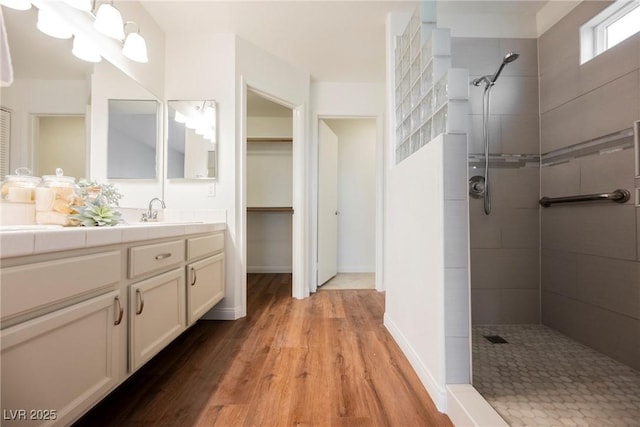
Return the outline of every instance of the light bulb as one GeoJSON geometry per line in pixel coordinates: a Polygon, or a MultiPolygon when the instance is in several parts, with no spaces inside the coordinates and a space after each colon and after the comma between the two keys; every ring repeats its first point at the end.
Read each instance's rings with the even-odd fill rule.
{"type": "Polygon", "coordinates": [[[95,63],[101,61],[101,55],[97,52],[92,44],[88,39],[80,37],[76,35],[74,39],[72,51],[73,55],[82,60],[95,63]]]}
{"type": "Polygon", "coordinates": [[[147,48],[146,43],[144,39],[138,32],[133,32],[127,35],[122,52],[124,56],[134,61],[141,63],[148,63],[147,48]]]}
{"type": "Polygon", "coordinates": [[[8,7],[17,10],[29,10],[31,7],[31,1],[29,0],[0,0],[0,5],[8,7]]]}
{"type": "Polygon", "coordinates": [[[44,33],[55,38],[64,39],[71,38],[73,34],[67,26],[53,13],[47,10],[39,9],[37,21],[37,28],[44,33]]]}
{"type": "Polygon", "coordinates": [[[111,4],[102,4],[97,11],[94,26],[98,31],[105,35],[115,39],[122,40],[124,39],[124,25],[122,17],[119,11],[111,4]]]}

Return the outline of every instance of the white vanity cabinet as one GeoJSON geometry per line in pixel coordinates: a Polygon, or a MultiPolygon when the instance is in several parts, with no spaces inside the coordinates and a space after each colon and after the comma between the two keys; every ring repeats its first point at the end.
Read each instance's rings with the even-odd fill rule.
{"type": "MultiPolygon", "coordinates": [[[[166,346],[224,297],[224,233],[219,226],[204,224],[190,227],[152,226],[133,229],[87,230],[84,242],[110,237],[109,243],[53,252],[35,249],[28,255],[2,257],[0,272],[0,346],[2,426],[70,425],[166,346]]],[[[55,237],[63,240],[69,236],[77,236],[78,230],[60,230],[55,237]]],[[[38,234],[25,236],[29,242],[38,242],[38,234]]]]}
{"type": "Polygon", "coordinates": [[[168,344],[185,329],[185,286],[184,271],[180,266],[185,264],[185,239],[133,247],[129,249],[129,261],[128,278],[135,278],[145,275],[155,274],[151,278],[129,285],[129,365],[131,373],[136,370],[168,344]]]}
{"type": "Polygon", "coordinates": [[[121,271],[121,251],[114,250],[88,255],[67,257],[54,260],[7,267],[2,269],[2,329],[0,336],[2,376],[1,380],[2,426],[51,424],[68,425],[97,402],[119,383],[124,367],[120,366],[118,356],[126,330],[123,321],[125,304],[119,286],[121,271]],[[51,292],[54,285],[58,292],[51,292]]]}
{"type": "Polygon", "coordinates": [[[206,258],[187,264],[187,319],[188,325],[193,324],[225,296],[225,276],[224,237],[223,233],[217,233],[213,235],[188,239],[187,244],[188,261],[193,261],[199,258],[206,258]]]}
{"type": "Polygon", "coordinates": [[[184,274],[181,267],[129,286],[130,312],[129,316],[130,322],[129,364],[132,373],[167,345],[185,329],[185,297],[184,274]]]}
{"type": "Polygon", "coordinates": [[[116,365],[118,347],[116,336],[120,318],[119,290],[108,293],[37,318],[2,331],[2,390],[3,426],[20,425],[40,425],[52,420],[61,425],[67,425],[96,403],[119,383],[119,372],[116,365]]]}

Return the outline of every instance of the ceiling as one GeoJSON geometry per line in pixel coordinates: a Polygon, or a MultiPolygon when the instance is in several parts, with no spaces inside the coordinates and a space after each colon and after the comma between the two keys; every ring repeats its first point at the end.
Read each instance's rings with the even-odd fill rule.
{"type": "MultiPolygon", "coordinates": [[[[142,4],[166,34],[193,34],[196,41],[199,34],[231,32],[300,69],[308,71],[314,81],[339,82],[383,82],[385,77],[385,23],[389,12],[412,12],[419,3],[415,1],[386,1],[364,0],[340,1],[318,0],[275,1],[271,0],[251,1],[184,0],[180,1],[156,0],[141,0],[142,4]]],[[[4,18],[13,55],[15,74],[22,77],[39,78],[46,70],[47,78],[82,78],[91,68],[91,64],[78,60],[70,54],[71,41],[54,39],[35,30],[37,8],[24,12],[3,7],[4,18]],[[19,28],[28,28],[34,31],[17,33],[19,28]],[[19,56],[18,52],[30,52],[19,56]]],[[[439,0],[438,12],[471,14],[488,13],[534,15],[547,2],[535,0],[489,0],[439,0]]]]}
{"type": "Polygon", "coordinates": [[[143,4],[152,17],[167,34],[191,32],[195,34],[211,32],[234,33],[264,50],[301,69],[309,72],[314,80],[340,82],[383,82],[385,77],[385,25],[387,14],[393,11],[410,12],[415,9],[417,2],[398,1],[177,1],[150,1],[144,0],[143,4]]]}
{"type": "MultiPolygon", "coordinates": [[[[297,67],[310,73],[313,80],[331,82],[383,82],[385,78],[385,24],[389,12],[413,12],[420,2],[414,1],[387,1],[365,0],[338,1],[318,0],[272,1],[220,1],[214,0],[188,1],[143,0],[142,3],[153,18],[166,33],[208,33],[212,32],[233,33],[297,67]]],[[[480,13],[528,16],[534,19],[537,12],[548,1],[530,0],[465,0],[438,0],[438,12],[470,14],[480,13]]]]}

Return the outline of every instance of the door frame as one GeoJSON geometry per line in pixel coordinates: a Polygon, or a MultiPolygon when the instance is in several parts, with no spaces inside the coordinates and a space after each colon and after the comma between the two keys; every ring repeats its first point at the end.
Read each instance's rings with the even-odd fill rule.
{"type": "Polygon", "coordinates": [[[242,75],[240,87],[241,119],[238,142],[240,146],[237,152],[240,153],[236,161],[237,167],[236,171],[237,187],[240,191],[241,196],[236,199],[236,213],[238,253],[242,255],[236,267],[240,283],[240,299],[243,310],[246,316],[247,292],[247,144],[247,91],[250,90],[273,102],[284,106],[292,110],[293,132],[292,152],[293,162],[293,183],[292,206],[294,211],[292,225],[292,297],[302,299],[310,295],[305,277],[308,266],[308,260],[305,229],[306,219],[305,193],[306,187],[305,165],[306,151],[305,145],[306,119],[306,104],[297,105],[293,102],[274,95],[249,82],[242,75]]]}
{"type": "Polygon", "coordinates": [[[320,120],[341,119],[374,119],[376,124],[376,134],[375,179],[376,183],[375,220],[375,284],[376,290],[380,292],[385,290],[383,277],[384,271],[384,190],[385,164],[384,159],[385,147],[384,114],[346,115],[318,114],[314,116],[312,134],[314,136],[310,154],[312,158],[310,176],[310,226],[311,230],[310,235],[311,276],[309,283],[309,292],[314,293],[318,288],[317,278],[318,262],[318,218],[319,174],[319,124],[320,120]]]}

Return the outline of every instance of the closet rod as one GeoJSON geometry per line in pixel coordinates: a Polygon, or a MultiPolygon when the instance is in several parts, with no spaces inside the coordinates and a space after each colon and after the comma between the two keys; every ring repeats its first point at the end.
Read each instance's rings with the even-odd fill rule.
{"type": "Polygon", "coordinates": [[[293,138],[285,137],[248,137],[247,139],[247,143],[259,143],[278,142],[291,143],[293,142],[293,138]]]}
{"type": "Polygon", "coordinates": [[[265,212],[284,213],[288,213],[293,214],[295,210],[291,207],[247,207],[247,212],[265,212]]]}

